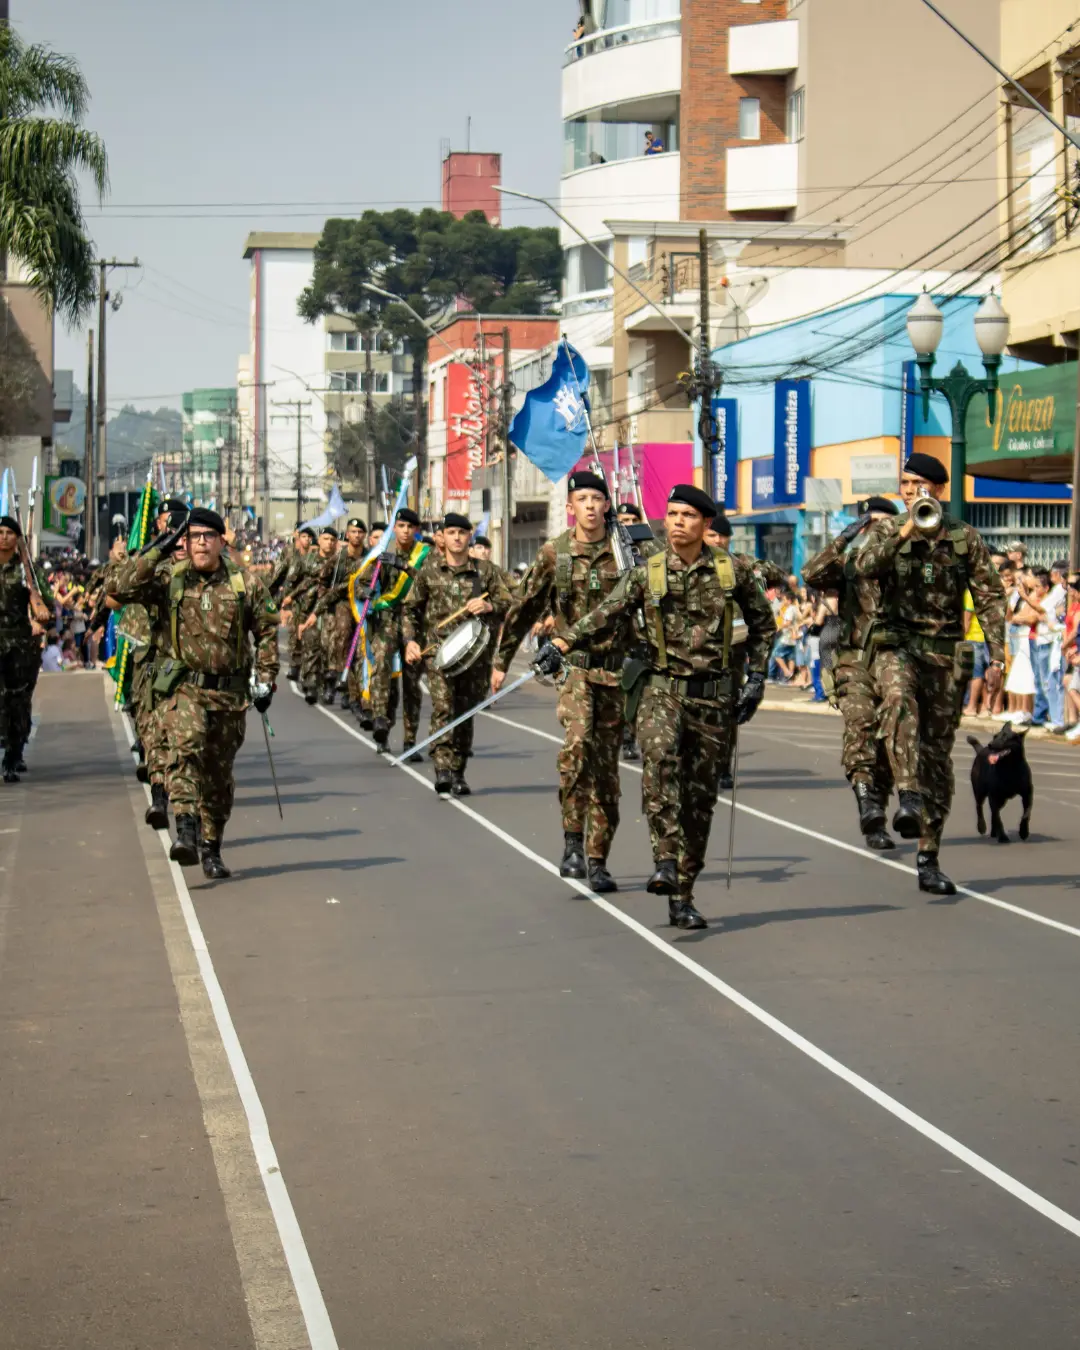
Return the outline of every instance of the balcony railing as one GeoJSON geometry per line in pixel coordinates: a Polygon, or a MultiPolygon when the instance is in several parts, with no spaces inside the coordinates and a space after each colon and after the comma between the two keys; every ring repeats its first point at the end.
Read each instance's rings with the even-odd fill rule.
{"type": "Polygon", "coordinates": [[[620,26],[600,31],[572,42],[566,49],[564,55],[564,66],[568,66],[577,61],[597,53],[625,45],[640,43],[681,34],[681,17],[671,17],[650,22],[620,26]]]}

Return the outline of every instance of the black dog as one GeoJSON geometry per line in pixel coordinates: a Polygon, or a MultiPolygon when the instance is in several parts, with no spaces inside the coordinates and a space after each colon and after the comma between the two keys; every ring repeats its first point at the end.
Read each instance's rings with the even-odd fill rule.
{"type": "Polygon", "coordinates": [[[971,776],[977,811],[977,827],[980,835],[987,833],[983,810],[985,800],[990,802],[990,832],[999,843],[1010,842],[1000,817],[1001,808],[1014,797],[1020,796],[1023,809],[1018,836],[1023,840],[1028,839],[1033,799],[1033,778],[1025,757],[1024,740],[1026,729],[1007,725],[985,747],[974,737],[969,735],[966,740],[976,751],[971,776]]]}

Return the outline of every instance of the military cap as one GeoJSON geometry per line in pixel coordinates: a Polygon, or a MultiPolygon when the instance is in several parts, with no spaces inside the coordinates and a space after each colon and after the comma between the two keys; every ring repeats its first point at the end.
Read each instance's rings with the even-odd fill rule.
{"type": "Polygon", "coordinates": [[[943,485],[949,482],[949,475],[943,464],[933,456],[920,452],[914,452],[908,458],[904,466],[904,472],[920,477],[935,485],[943,485]]]}
{"type": "Polygon", "coordinates": [[[188,502],[183,498],[176,496],[165,497],[158,507],[158,514],[188,513],[190,508],[188,502]]]}
{"type": "Polygon", "coordinates": [[[372,522],[371,530],[372,532],[379,531],[385,531],[387,527],[386,521],[377,520],[372,522]]]}
{"type": "Polygon", "coordinates": [[[608,487],[604,479],[600,476],[590,471],[579,471],[570,475],[567,482],[568,495],[580,490],[594,490],[600,493],[610,501],[610,495],[608,487]]]}
{"type": "Polygon", "coordinates": [[[626,514],[632,515],[638,521],[642,521],[642,513],[639,507],[634,502],[624,502],[617,505],[617,513],[621,515],[626,514]]]}
{"type": "Polygon", "coordinates": [[[872,512],[879,512],[891,515],[898,515],[898,508],[893,500],[879,495],[875,495],[859,501],[857,505],[857,511],[860,516],[872,512]]]}
{"type": "Polygon", "coordinates": [[[367,526],[363,519],[356,517],[354,518],[350,518],[347,522],[347,528],[357,528],[363,530],[366,534],[367,526]]]}
{"type": "Polygon", "coordinates": [[[716,534],[722,537],[729,538],[732,536],[733,532],[732,526],[724,513],[720,513],[714,517],[711,528],[716,534]]]}
{"type": "Polygon", "coordinates": [[[717,508],[711,497],[701,489],[691,484],[677,484],[671,489],[668,499],[668,503],[677,503],[688,506],[710,520],[714,519],[717,513],[717,508]]]}
{"type": "Polygon", "coordinates": [[[22,537],[22,531],[16,519],[9,515],[0,516],[0,528],[7,528],[13,531],[18,537],[22,537]]]}
{"type": "Polygon", "coordinates": [[[313,542],[317,541],[316,531],[311,527],[298,528],[298,532],[299,534],[308,536],[313,542]]]}
{"type": "Polygon", "coordinates": [[[482,535],[475,535],[473,543],[477,546],[490,548],[492,547],[490,539],[486,536],[482,535]]]}
{"type": "Polygon", "coordinates": [[[466,530],[471,532],[472,528],[472,524],[467,517],[463,514],[455,512],[448,512],[445,516],[442,522],[442,529],[454,527],[466,530]]]}
{"type": "Polygon", "coordinates": [[[203,507],[196,507],[189,512],[187,518],[189,527],[201,526],[210,529],[223,536],[226,531],[226,526],[222,517],[213,510],[203,507]]]}
{"type": "Polygon", "coordinates": [[[338,535],[336,529],[330,526],[325,526],[320,531],[320,535],[327,535],[337,539],[338,535]]]}
{"type": "Polygon", "coordinates": [[[395,517],[395,523],[400,522],[405,522],[415,527],[419,527],[421,523],[420,518],[416,512],[407,507],[400,508],[395,517]]]}

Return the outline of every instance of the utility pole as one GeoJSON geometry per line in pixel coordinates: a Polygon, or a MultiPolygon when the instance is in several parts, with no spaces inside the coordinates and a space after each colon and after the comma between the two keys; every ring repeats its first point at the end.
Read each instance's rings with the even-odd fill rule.
{"type": "Polygon", "coordinates": [[[291,420],[295,417],[297,434],[296,451],[297,455],[296,472],[296,518],[299,523],[303,518],[303,470],[302,447],[303,409],[311,406],[311,400],[296,400],[275,401],[273,406],[287,407],[296,411],[284,414],[276,415],[280,420],[291,420]]]}
{"type": "Polygon", "coordinates": [[[100,259],[97,263],[99,270],[97,400],[96,420],[97,438],[97,485],[95,495],[95,510],[104,509],[107,515],[107,388],[106,325],[107,303],[110,297],[107,288],[107,271],[117,268],[138,268],[142,265],[137,258],[130,262],[122,262],[113,257],[109,260],[100,259]]]}
{"type": "Polygon", "coordinates": [[[96,533],[96,505],[94,471],[94,329],[88,332],[88,368],[86,392],[86,408],[84,434],[85,480],[84,537],[84,552],[87,558],[92,558],[96,533]]]}
{"type": "Polygon", "coordinates": [[[502,335],[501,433],[503,441],[503,453],[502,468],[504,516],[500,554],[502,567],[508,571],[511,565],[511,546],[510,535],[513,516],[512,490],[513,482],[509,433],[512,419],[511,344],[511,331],[509,327],[503,327],[502,335]]]}

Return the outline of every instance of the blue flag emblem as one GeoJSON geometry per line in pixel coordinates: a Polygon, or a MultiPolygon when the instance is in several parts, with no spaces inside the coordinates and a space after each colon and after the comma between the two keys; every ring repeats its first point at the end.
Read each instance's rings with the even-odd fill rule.
{"type": "Polygon", "coordinates": [[[557,352],[551,376],[542,386],[529,392],[510,429],[510,441],[553,482],[568,474],[584,452],[589,426],[589,369],[581,355],[564,339],[557,352]]]}

